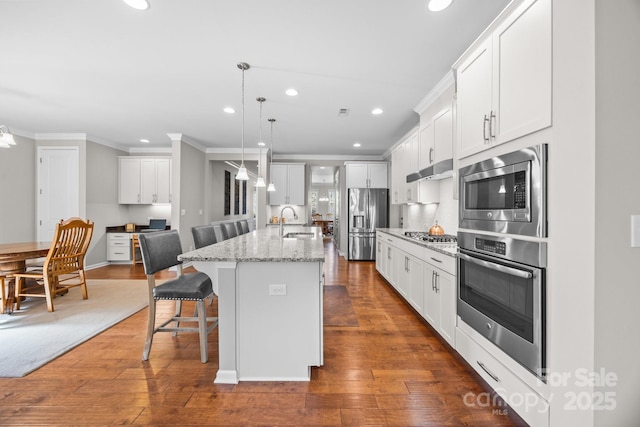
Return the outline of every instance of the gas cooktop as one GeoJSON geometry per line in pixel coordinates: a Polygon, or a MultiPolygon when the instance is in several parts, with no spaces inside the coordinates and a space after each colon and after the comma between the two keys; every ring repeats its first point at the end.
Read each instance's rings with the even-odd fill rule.
{"type": "Polygon", "coordinates": [[[415,231],[405,231],[404,234],[407,237],[418,240],[431,243],[453,243],[457,242],[457,237],[454,235],[446,235],[448,234],[440,235],[431,235],[427,232],[415,231]]]}

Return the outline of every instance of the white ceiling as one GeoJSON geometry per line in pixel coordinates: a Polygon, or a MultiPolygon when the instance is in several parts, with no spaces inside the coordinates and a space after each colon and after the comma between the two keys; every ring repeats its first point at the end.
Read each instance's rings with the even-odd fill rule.
{"type": "Polygon", "coordinates": [[[15,133],[27,136],[56,133],[85,133],[90,140],[134,151],[150,147],[171,147],[167,133],[182,133],[187,140],[203,148],[241,148],[241,72],[235,64],[246,61],[251,67],[246,73],[245,148],[257,148],[259,119],[258,95],[266,98],[263,108],[263,139],[269,141],[268,117],[275,117],[273,147],[276,155],[294,154],[323,157],[382,154],[419,121],[413,109],[449,70],[451,65],[507,4],[509,0],[455,0],[450,8],[437,14],[427,10],[425,0],[150,0],[151,8],[145,12],[132,9],[119,0],[0,0],[0,121],[15,133]],[[289,86],[299,89],[300,95],[292,99],[283,93],[289,86]],[[238,113],[230,116],[222,111],[225,106],[233,106],[238,113]],[[384,108],[384,114],[373,117],[370,113],[374,107],[384,108]],[[348,117],[337,117],[339,108],[350,108],[348,117]],[[139,143],[140,138],[149,138],[150,144],[139,143]],[[361,142],[362,148],[354,149],[352,143],[361,142]]]}

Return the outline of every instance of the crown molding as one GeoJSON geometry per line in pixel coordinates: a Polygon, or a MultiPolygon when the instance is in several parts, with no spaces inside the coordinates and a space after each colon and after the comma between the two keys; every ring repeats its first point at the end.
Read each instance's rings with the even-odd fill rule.
{"type": "Polygon", "coordinates": [[[454,84],[454,70],[449,70],[445,75],[436,85],[420,102],[413,110],[420,115],[425,112],[430,105],[434,102],[454,84]]]}
{"type": "Polygon", "coordinates": [[[33,138],[38,141],[58,141],[62,140],[85,141],[87,140],[87,133],[36,133],[33,138]]]}
{"type": "Polygon", "coordinates": [[[293,154],[289,155],[285,154],[273,154],[273,160],[309,160],[320,161],[324,160],[329,161],[379,161],[384,159],[383,156],[377,155],[301,155],[293,154]]]}

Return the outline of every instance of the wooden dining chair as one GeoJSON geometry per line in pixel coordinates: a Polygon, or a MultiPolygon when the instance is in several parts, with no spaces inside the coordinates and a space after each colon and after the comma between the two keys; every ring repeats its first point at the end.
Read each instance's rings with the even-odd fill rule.
{"type": "Polygon", "coordinates": [[[53,299],[56,295],[65,293],[71,288],[81,286],[83,299],[87,299],[88,295],[84,267],[86,254],[93,232],[94,222],[74,217],[56,224],[56,228],[50,249],[44,262],[42,270],[14,274],[15,280],[15,300],[16,310],[19,310],[21,297],[46,297],[48,311],[53,313],[54,309],[53,299]]]}
{"type": "Polygon", "coordinates": [[[132,264],[135,265],[139,263],[142,264],[142,257],[138,258],[137,254],[140,250],[139,239],[137,234],[132,234],[131,239],[131,246],[132,264]]]}
{"type": "Polygon", "coordinates": [[[5,278],[4,276],[0,276],[0,314],[6,313],[5,312],[5,311],[7,304],[7,299],[5,289],[5,278]]]}

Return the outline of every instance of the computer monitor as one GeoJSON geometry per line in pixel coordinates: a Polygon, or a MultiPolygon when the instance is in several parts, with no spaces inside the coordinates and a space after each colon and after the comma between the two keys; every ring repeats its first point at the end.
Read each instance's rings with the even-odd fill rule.
{"type": "Polygon", "coordinates": [[[166,219],[150,219],[149,221],[149,225],[148,229],[151,230],[165,230],[166,228],[166,219]]]}

